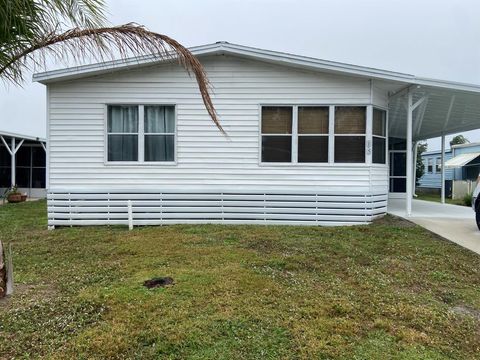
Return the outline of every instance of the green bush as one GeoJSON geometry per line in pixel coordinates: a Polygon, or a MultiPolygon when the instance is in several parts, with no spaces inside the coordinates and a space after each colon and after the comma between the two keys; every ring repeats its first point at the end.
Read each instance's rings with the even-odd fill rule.
{"type": "Polygon", "coordinates": [[[463,197],[463,201],[465,205],[466,206],[471,207],[472,205],[472,199],[473,195],[472,193],[468,193],[463,197]]]}

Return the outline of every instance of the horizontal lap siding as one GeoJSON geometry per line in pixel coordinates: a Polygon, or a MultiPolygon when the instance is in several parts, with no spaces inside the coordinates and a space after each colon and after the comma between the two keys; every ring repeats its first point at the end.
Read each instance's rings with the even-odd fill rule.
{"type": "Polygon", "coordinates": [[[51,85],[49,91],[50,189],[102,188],[106,189],[173,186],[212,189],[303,189],[341,191],[348,187],[360,191],[370,191],[370,180],[377,189],[386,188],[387,177],[384,170],[372,170],[366,166],[266,166],[258,164],[259,150],[259,104],[367,104],[371,102],[370,81],[334,75],[310,73],[263,63],[222,56],[203,59],[214,90],[213,99],[222,124],[230,137],[223,137],[211,121],[203,105],[195,82],[181,69],[175,65],[164,65],[51,85]],[[171,103],[177,105],[177,166],[113,166],[104,164],[104,103],[171,103]]]}

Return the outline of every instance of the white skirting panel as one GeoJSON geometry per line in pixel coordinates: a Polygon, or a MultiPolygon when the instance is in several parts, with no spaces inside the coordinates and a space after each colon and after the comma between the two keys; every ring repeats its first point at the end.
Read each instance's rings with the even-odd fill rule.
{"type": "Polygon", "coordinates": [[[291,192],[279,191],[262,192],[258,191],[215,192],[205,191],[170,191],[166,192],[152,191],[83,191],[52,191],[48,193],[48,226],[97,225],[128,225],[128,200],[132,201],[133,225],[159,225],[192,223],[252,224],[319,225],[348,225],[369,223],[373,219],[386,213],[387,193],[320,193],[304,191],[291,192]]]}

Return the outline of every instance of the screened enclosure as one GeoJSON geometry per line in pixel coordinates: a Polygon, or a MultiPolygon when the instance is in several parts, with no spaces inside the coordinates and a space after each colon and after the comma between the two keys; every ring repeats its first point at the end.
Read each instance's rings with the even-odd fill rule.
{"type": "Polygon", "coordinates": [[[40,197],[44,196],[46,185],[46,153],[44,148],[44,144],[40,141],[23,139],[18,136],[14,136],[1,135],[0,150],[0,189],[7,189],[14,185],[18,187],[20,191],[27,193],[28,196],[35,197],[40,197]],[[12,172],[12,163],[16,167],[12,172]]]}

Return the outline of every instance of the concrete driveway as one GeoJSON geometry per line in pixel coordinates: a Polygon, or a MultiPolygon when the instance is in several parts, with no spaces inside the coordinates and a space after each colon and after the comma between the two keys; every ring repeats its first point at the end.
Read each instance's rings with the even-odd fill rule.
{"type": "Polygon", "coordinates": [[[480,254],[480,232],[477,228],[475,221],[475,214],[471,208],[462,206],[439,203],[414,199],[412,203],[412,215],[406,218],[405,207],[405,199],[389,199],[388,206],[388,212],[394,215],[402,217],[419,225],[431,231],[476,253],[480,254]]]}

